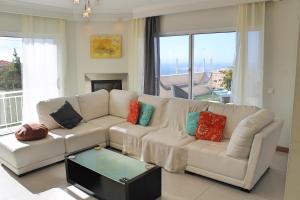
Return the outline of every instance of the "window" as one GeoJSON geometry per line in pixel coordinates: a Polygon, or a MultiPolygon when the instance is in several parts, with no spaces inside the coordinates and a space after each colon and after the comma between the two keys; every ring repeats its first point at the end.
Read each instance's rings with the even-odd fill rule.
{"type": "Polygon", "coordinates": [[[160,96],[167,97],[175,96],[185,98],[187,97],[200,100],[204,100],[223,101],[230,96],[232,73],[236,51],[236,32],[230,32],[226,33],[217,33],[201,34],[160,37],[160,57],[161,61],[160,70],[161,74],[160,79],[160,96]]]}
{"type": "Polygon", "coordinates": [[[189,89],[189,35],[185,35],[181,36],[177,36],[161,37],[160,40],[160,81],[160,96],[166,97],[171,96],[171,92],[172,88],[170,88],[174,85],[181,87],[188,93],[189,89]]]}
{"type": "Polygon", "coordinates": [[[0,91],[11,91],[20,90],[22,89],[21,72],[21,59],[22,39],[20,38],[4,37],[0,37],[0,91]]]}
{"type": "Polygon", "coordinates": [[[0,37],[0,112],[0,129],[21,124],[22,118],[22,71],[21,67],[22,53],[22,38],[4,37],[0,37]]]}

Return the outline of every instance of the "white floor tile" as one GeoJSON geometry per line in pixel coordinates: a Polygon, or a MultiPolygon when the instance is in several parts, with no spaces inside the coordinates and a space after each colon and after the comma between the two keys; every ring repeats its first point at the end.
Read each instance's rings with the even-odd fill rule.
{"type": "MultiPolygon", "coordinates": [[[[187,174],[181,174],[169,173],[163,170],[162,191],[162,197],[158,200],[283,200],[285,181],[285,177],[287,158],[287,154],[277,152],[272,163],[270,171],[266,174],[253,190],[250,194],[242,191],[237,188],[215,181],[195,175],[187,174]]],[[[94,200],[96,199],[70,186],[66,181],[66,179],[64,163],[60,163],[26,175],[21,177],[18,177],[2,166],[0,166],[0,200],[54,200],[94,200]]]]}

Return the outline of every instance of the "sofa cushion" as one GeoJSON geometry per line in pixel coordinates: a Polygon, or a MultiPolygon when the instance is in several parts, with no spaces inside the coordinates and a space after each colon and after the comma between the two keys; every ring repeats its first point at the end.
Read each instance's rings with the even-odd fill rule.
{"type": "Polygon", "coordinates": [[[46,138],[40,140],[32,141],[18,141],[13,134],[8,135],[0,137],[0,157],[5,161],[11,165],[16,168],[20,168],[35,164],[52,158],[64,155],[65,151],[64,138],[58,135],[51,133],[49,133],[46,138]]]}
{"type": "Polygon", "coordinates": [[[83,118],[75,111],[71,104],[67,101],[65,101],[64,105],[57,110],[57,111],[50,114],[50,115],[61,127],[69,129],[73,128],[78,125],[83,118]]]}
{"type": "Polygon", "coordinates": [[[81,115],[86,123],[89,120],[97,118],[103,116],[108,115],[109,95],[109,94],[105,89],[86,94],[80,95],[78,95],[78,100],[81,112],[81,115]]]}
{"type": "Polygon", "coordinates": [[[110,92],[109,105],[109,114],[112,115],[120,117],[126,119],[128,116],[128,111],[129,105],[131,100],[136,100],[138,97],[137,93],[132,91],[118,90],[113,90],[110,92]]]}
{"type": "Polygon", "coordinates": [[[77,113],[81,115],[80,108],[79,106],[77,97],[62,97],[58,98],[41,101],[37,104],[37,111],[39,119],[39,122],[46,125],[47,126],[49,130],[51,130],[55,128],[59,128],[60,127],[50,115],[50,113],[52,113],[56,111],[67,101],[69,102],[77,113]]]}
{"type": "Polygon", "coordinates": [[[118,124],[126,122],[126,119],[110,115],[108,115],[106,116],[95,119],[89,121],[88,124],[91,124],[96,126],[101,127],[106,130],[105,131],[106,138],[107,144],[109,141],[109,131],[110,127],[111,127],[118,124]]]}
{"type": "Polygon", "coordinates": [[[43,124],[33,123],[29,123],[31,124],[25,124],[20,127],[16,132],[15,135],[18,140],[23,141],[30,141],[42,139],[48,136],[48,128],[43,124]]]}
{"type": "Polygon", "coordinates": [[[235,179],[244,180],[247,168],[248,163],[248,159],[238,159],[230,157],[226,155],[226,151],[229,141],[230,140],[226,139],[221,142],[216,143],[214,142],[202,140],[198,140],[186,146],[188,153],[187,165],[190,166],[211,172],[213,172],[221,175],[230,177],[235,179]]]}
{"type": "Polygon", "coordinates": [[[226,121],[226,116],[216,114],[209,112],[201,112],[199,121],[198,126],[196,132],[196,139],[207,140],[218,142],[222,141],[223,137],[223,134],[226,121]]]}
{"type": "Polygon", "coordinates": [[[165,116],[165,107],[168,102],[168,99],[166,98],[162,98],[157,96],[147,95],[141,95],[138,100],[143,103],[148,104],[154,106],[154,110],[153,115],[149,124],[151,126],[156,126],[160,125],[163,120],[165,116]]]}
{"type": "Polygon", "coordinates": [[[127,119],[127,121],[133,124],[137,124],[139,117],[140,109],[140,105],[139,101],[135,100],[131,100],[130,103],[129,107],[129,111],[127,119]]]}
{"type": "Polygon", "coordinates": [[[210,103],[209,108],[208,106],[208,111],[218,114],[223,115],[227,117],[227,119],[224,132],[224,138],[229,139],[231,136],[234,130],[240,121],[246,117],[258,111],[259,109],[258,107],[252,106],[247,106],[228,104],[214,103],[210,103]]]}
{"type": "Polygon", "coordinates": [[[184,146],[194,141],[194,137],[188,135],[183,132],[175,130],[168,127],[166,128],[160,128],[159,130],[151,132],[146,135],[142,138],[142,157],[145,162],[153,163],[160,166],[169,171],[172,172],[182,171],[185,170],[187,161],[187,152],[184,146]]]}
{"type": "Polygon", "coordinates": [[[153,106],[149,104],[141,103],[141,104],[140,108],[141,106],[139,117],[139,124],[143,126],[148,126],[150,122],[153,115],[154,109],[155,109],[154,106],[153,106]]]}
{"type": "Polygon", "coordinates": [[[106,129],[109,130],[109,128],[117,124],[123,123],[126,122],[126,119],[110,115],[106,115],[108,116],[105,116],[95,119],[89,121],[89,122],[87,123],[92,124],[96,126],[101,126],[101,127],[106,129]]]}
{"type": "Polygon", "coordinates": [[[154,127],[148,126],[146,127],[138,125],[134,125],[130,123],[126,122],[125,123],[119,124],[111,127],[109,131],[110,145],[117,148],[121,150],[125,153],[135,156],[139,156],[141,153],[142,142],[141,140],[143,136],[150,132],[158,129],[158,127],[154,127]]]}
{"type": "Polygon", "coordinates": [[[172,98],[174,99],[170,99],[167,105],[166,110],[166,117],[164,122],[163,123],[165,128],[167,126],[172,128],[172,129],[185,132],[187,128],[186,127],[186,122],[187,116],[189,112],[197,112],[206,111],[208,107],[208,102],[195,100],[188,100],[176,98],[172,98]]]}
{"type": "Polygon", "coordinates": [[[50,132],[57,135],[58,135],[64,138],[65,138],[65,148],[67,153],[71,153],[75,151],[87,148],[96,145],[106,146],[106,137],[105,135],[106,131],[104,128],[94,125],[87,123],[80,123],[79,125],[72,129],[54,129],[50,132]]]}
{"type": "Polygon", "coordinates": [[[253,140],[256,133],[257,133],[273,121],[274,117],[274,113],[271,112],[265,109],[262,109],[257,112],[247,117],[241,121],[235,129],[230,139],[226,154],[233,157],[238,158],[248,158],[249,156],[253,140]]]}

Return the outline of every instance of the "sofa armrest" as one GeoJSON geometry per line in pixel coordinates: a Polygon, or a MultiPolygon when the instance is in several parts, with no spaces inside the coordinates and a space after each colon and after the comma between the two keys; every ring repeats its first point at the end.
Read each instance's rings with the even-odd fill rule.
{"type": "Polygon", "coordinates": [[[267,126],[257,134],[255,136],[253,141],[251,150],[248,163],[248,166],[244,181],[244,188],[250,190],[253,188],[256,183],[269,167],[272,161],[277,145],[283,124],[283,120],[275,119],[272,123],[267,126]]]}

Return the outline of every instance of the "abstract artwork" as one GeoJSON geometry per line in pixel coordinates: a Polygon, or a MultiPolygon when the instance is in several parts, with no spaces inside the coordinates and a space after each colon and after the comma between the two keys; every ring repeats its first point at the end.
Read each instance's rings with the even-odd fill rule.
{"type": "Polygon", "coordinates": [[[91,58],[120,58],[122,54],[122,39],[120,35],[94,35],[96,36],[91,36],[90,41],[90,50],[91,58]]]}

